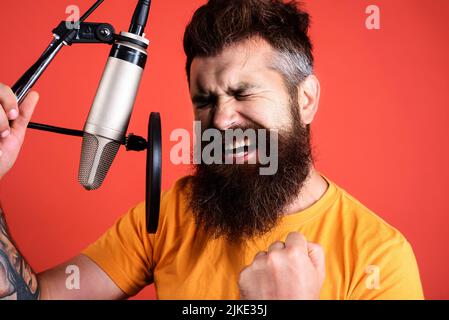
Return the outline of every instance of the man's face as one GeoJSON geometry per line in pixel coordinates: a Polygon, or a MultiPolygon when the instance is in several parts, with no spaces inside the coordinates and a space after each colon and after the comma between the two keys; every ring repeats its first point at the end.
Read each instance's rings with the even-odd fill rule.
{"type": "MultiPolygon", "coordinates": [[[[275,51],[264,40],[247,40],[226,49],[216,57],[194,58],[191,68],[190,91],[194,107],[195,120],[200,121],[203,129],[216,129],[222,132],[231,129],[255,129],[276,130],[279,134],[277,155],[278,169],[274,175],[261,175],[258,170],[252,170],[260,164],[252,165],[249,158],[260,154],[256,152],[241,155],[245,163],[235,161],[234,164],[197,164],[190,194],[190,205],[198,224],[216,236],[224,235],[231,240],[238,240],[262,234],[274,227],[283,211],[298,195],[308,175],[312,159],[310,147],[309,132],[301,120],[297,93],[287,89],[283,78],[279,72],[271,67],[275,58],[275,51]]],[[[235,152],[233,156],[237,158],[240,153],[235,152]]]]}
{"type": "Polygon", "coordinates": [[[284,130],[291,128],[292,124],[289,95],[282,77],[279,72],[271,68],[275,54],[271,46],[263,40],[257,39],[251,39],[239,43],[224,50],[219,55],[212,57],[200,57],[193,60],[191,68],[191,78],[190,89],[194,110],[195,120],[200,121],[203,128],[215,128],[223,131],[231,128],[252,126],[264,128],[284,130]]]}

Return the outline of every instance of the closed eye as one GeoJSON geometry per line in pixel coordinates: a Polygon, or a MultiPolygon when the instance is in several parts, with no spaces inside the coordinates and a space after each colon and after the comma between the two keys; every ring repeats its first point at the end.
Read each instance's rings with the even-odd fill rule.
{"type": "Polygon", "coordinates": [[[214,101],[213,97],[207,96],[194,96],[192,100],[193,103],[197,109],[201,109],[209,106],[214,103],[214,101]]]}
{"type": "Polygon", "coordinates": [[[244,100],[254,95],[248,86],[242,86],[236,89],[230,90],[229,90],[228,94],[232,96],[237,100],[239,101],[244,100]]]}
{"type": "Polygon", "coordinates": [[[234,96],[236,100],[241,101],[249,98],[253,96],[253,94],[238,94],[234,96]]]}
{"type": "Polygon", "coordinates": [[[209,106],[211,104],[209,103],[203,102],[205,103],[195,103],[196,110],[197,109],[203,109],[209,106]]]}

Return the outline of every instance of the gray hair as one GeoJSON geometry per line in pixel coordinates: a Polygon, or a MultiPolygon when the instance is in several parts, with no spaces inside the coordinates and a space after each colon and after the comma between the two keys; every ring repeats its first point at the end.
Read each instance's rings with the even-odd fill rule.
{"type": "Polygon", "coordinates": [[[297,52],[285,49],[283,50],[275,49],[276,53],[273,63],[272,68],[282,74],[286,83],[290,88],[298,86],[302,82],[309,76],[313,74],[313,62],[309,59],[307,55],[301,52],[297,52]]]}

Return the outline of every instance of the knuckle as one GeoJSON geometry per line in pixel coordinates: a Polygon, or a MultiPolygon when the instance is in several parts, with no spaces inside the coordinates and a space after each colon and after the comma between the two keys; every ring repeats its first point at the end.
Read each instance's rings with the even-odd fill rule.
{"type": "Polygon", "coordinates": [[[296,232],[296,234],[299,239],[300,240],[304,242],[308,241],[307,240],[306,238],[302,233],[296,232]]]}
{"type": "Polygon", "coordinates": [[[259,256],[255,258],[251,266],[250,265],[251,269],[259,269],[263,267],[266,264],[267,256],[259,256]]]}
{"type": "Polygon", "coordinates": [[[267,253],[263,251],[262,251],[258,253],[254,256],[254,257],[253,261],[260,261],[266,258],[267,253]]]}
{"type": "Polygon", "coordinates": [[[272,251],[267,254],[267,259],[266,257],[267,263],[268,265],[273,266],[277,266],[282,258],[282,253],[279,251],[272,251]]]}
{"type": "MultiPolygon", "coordinates": [[[[3,121],[1,121],[0,124],[0,135],[4,133],[4,132],[9,130],[10,129],[8,124],[7,124],[3,121]]],[[[3,138],[1,135],[0,138],[3,138]]]]}
{"type": "Polygon", "coordinates": [[[275,250],[282,249],[285,247],[284,243],[280,241],[275,241],[277,242],[272,243],[269,248],[269,251],[275,250]]]}
{"type": "Polygon", "coordinates": [[[287,239],[294,240],[300,242],[302,242],[307,241],[305,237],[302,233],[295,231],[296,232],[291,232],[287,235],[287,239]]]}
{"type": "Polygon", "coordinates": [[[291,245],[289,246],[285,249],[285,251],[288,256],[295,255],[296,255],[299,250],[298,250],[297,246],[291,245]]]}
{"type": "Polygon", "coordinates": [[[299,247],[295,245],[291,246],[290,245],[287,249],[286,247],[286,253],[289,258],[295,258],[300,257],[302,253],[299,247]]]}
{"type": "Polygon", "coordinates": [[[11,111],[10,110],[15,108],[15,104],[14,101],[10,100],[4,100],[4,103],[1,105],[3,105],[3,109],[7,112],[11,111]]]}
{"type": "Polygon", "coordinates": [[[5,110],[0,109],[0,129],[3,131],[7,129],[9,129],[9,123],[5,110]]]}
{"type": "Polygon", "coordinates": [[[265,259],[265,254],[259,254],[254,257],[254,261],[260,261],[264,259],[265,259]]]}
{"type": "Polygon", "coordinates": [[[251,272],[251,270],[250,266],[245,266],[241,271],[238,278],[238,282],[241,283],[245,283],[249,276],[251,272]]]}
{"type": "Polygon", "coordinates": [[[3,109],[8,110],[16,107],[17,105],[17,100],[15,96],[12,92],[2,92],[0,97],[2,102],[3,109]]]}

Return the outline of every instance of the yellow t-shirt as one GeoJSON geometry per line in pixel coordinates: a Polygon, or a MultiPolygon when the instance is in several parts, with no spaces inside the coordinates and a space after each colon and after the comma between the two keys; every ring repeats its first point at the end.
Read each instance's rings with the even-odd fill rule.
{"type": "Polygon", "coordinates": [[[321,293],[321,299],[423,299],[423,294],[417,265],[411,246],[399,231],[389,225],[328,179],[329,187],[320,200],[304,211],[283,217],[281,223],[266,235],[238,245],[231,245],[223,239],[207,240],[203,232],[196,228],[192,214],[187,208],[186,191],[189,186],[189,178],[185,177],[177,182],[173,188],[162,195],[159,228],[155,235],[147,234],[145,226],[145,207],[144,202],[133,208],[97,241],[83,252],[101,267],[126,294],[132,296],[145,286],[154,282],[158,299],[239,299],[238,276],[244,266],[250,264],[257,252],[266,250],[271,243],[284,240],[290,232],[297,231],[305,235],[308,241],[320,244],[324,248],[326,260],[326,277],[321,293]]]}

